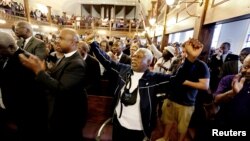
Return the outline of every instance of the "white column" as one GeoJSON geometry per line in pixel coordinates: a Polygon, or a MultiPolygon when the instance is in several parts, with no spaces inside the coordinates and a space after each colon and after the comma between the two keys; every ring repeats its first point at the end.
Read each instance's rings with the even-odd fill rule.
{"type": "Polygon", "coordinates": [[[104,19],[104,8],[105,7],[101,6],[101,18],[104,19]]]}
{"type": "Polygon", "coordinates": [[[114,19],[114,7],[111,7],[111,19],[114,19]]]}
{"type": "Polygon", "coordinates": [[[105,19],[107,17],[108,19],[109,13],[109,8],[107,6],[106,11],[105,19]]]}

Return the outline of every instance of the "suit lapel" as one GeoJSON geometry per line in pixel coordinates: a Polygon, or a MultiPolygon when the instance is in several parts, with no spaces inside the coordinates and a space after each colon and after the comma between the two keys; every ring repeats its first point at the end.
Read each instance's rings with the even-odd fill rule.
{"type": "Polygon", "coordinates": [[[24,48],[25,50],[29,50],[28,49],[34,40],[34,37],[32,37],[29,42],[28,42],[24,48]]]}
{"type": "Polygon", "coordinates": [[[124,58],[123,53],[119,61],[121,63],[125,62],[124,61],[124,58]]]}
{"type": "Polygon", "coordinates": [[[63,69],[63,65],[64,67],[67,63],[67,59],[68,61],[70,57],[66,58],[65,58],[62,60],[61,61],[58,65],[53,68],[55,69],[52,69],[52,73],[53,73],[61,69],[62,67],[63,69]]]}
{"type": "Polygon", "coordinates": [[[54,69],[52,69],[51,73],[53,73],[61,69],[67,64],[70,63],[68,62],[78,56],[78,52],[77,52],[75,53],[71,56],[70,57],[66,57],[62,60],[61,61],[57,66],[56,65],[54,69]]]}

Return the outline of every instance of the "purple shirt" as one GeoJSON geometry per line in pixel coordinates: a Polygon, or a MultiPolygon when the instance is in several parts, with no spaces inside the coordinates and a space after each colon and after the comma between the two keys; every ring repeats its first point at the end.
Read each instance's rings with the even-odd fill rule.
{"type": "Polygon", "coordinates": [[[235,75],[228,75],[224,77],[223,77],[219,83],[219,84],[215,93],[213,94],[216,95],[223,93],[232,89],[232,88],[231,84],[235,75]]]}
{"type": "MultiPolygon", "coordinates": [[[[218,114],[220,120],[224,122],[224,127],[234,128],[243,129],[249,128],[250,124],[249,122],[250,116],[250,81],[248,81],[246,80],[243,86],[243,87],[239,93],[235,95],[233,99],[228,102],[220,104],[221,108],[218,114]]],[[[220,82],[218,86],[217,90],[214,95],[217,95],[225,92],[232,89],[232,85],[231,84],[235,75],[228,75],[224,77],[223,77],[220,82]]]]}

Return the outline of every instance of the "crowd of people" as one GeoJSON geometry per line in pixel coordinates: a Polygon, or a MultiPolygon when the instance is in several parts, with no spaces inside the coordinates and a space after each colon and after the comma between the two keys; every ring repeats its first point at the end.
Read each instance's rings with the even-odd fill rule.
{"type": "Polygon", "coordinates": [[[0,12],[6,14],[6,13],[12,15],[18,16],[25,17],[24,6],[23,4],[17,1],[11,0],[0,0],[0,12]]]}
{"type": "Polygon", "coordinates": [[[40,34],[33,36],[33,31],[29,22],[19,21],[14,27],[16,39],[6,32],[0,32],[0,129],[1,139],[8,141],[13,140],[17,141],[46,140],[65,140],[82,141],[82,129],[86,123],[88,103],[87,95],[103,95],[113,97],[114,104],[112,120],[113,130],[112,141],[146,141],[151,139],[152,133],[158,127],[161,136],[156,141],[175,141],[194,140],[203,141],[212,139],[211,129],[242,131],[247,131],[249,127],[250,109],[249,83],[250,69],[250,48],[243,48],[239,56],[230,52],[230,43],[225,42],[209,57],[208,62],[203,62],[199,58],[204,46],[199,40],[191,38],[183,43],[174,43],[164,47],[158,47],[146,33],[147,44],[141,45],[139,37],[123,40],[117,37],[106,36],[102,38],[95,33],[90,33],[81,39],[75,29],[64,28],[58,33],[53,33],[49,39],[40,34]],[[101,80],[107,80],[109,83],[107,92],[101,92],[101,80]],[[10,132],[10,128],[15,129],[15,133],[10,132]]]}

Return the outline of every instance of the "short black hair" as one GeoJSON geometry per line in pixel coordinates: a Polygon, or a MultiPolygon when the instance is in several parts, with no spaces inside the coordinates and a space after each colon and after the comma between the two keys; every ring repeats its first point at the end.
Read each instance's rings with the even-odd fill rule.
{"type": "Polygon", "coordinates": [[[223,42],[222,45],[229,48],[230,50],[231,44],[228,42],[223,42]]]}

